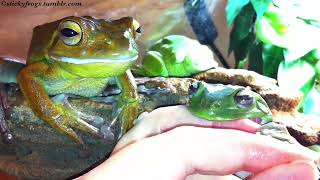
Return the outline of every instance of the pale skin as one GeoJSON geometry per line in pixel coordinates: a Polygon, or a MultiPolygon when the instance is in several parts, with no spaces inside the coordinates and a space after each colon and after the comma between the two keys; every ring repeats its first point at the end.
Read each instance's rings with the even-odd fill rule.
{"type": "Polygon", "coordinates": [[[190,178],[189,179],[212,178],[214,174],[215,179],[236,179],[230,175],[242,170],[250,171],[254,174],[249,179],[311,179],[317,179],[319,175],[315,164],[318,163],[319,155],[301,146],[289,144],[268,137],[251,134],[260,126],[246,119],[233,121],[218,122],[202,120],[194,116],[187,110],[185,106],[172,106],[158,109],[144,116],[119,142],[110,158],[86,174],[78,178],[82,180],[89,179],[120,179],[124,180],[129,179],[159,179],[173,180],[190,178]],[[189,176],[194,174],[211,175],[205,176],[189,176]]]}

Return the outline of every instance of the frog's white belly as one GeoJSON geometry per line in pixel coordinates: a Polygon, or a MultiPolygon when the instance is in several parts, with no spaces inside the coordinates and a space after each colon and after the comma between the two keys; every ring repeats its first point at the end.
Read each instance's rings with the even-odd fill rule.
{"type": "Polygon", "coordinates": [[[67,94],[71,94],[86,97],[91,97],[100,96],[108,84],[109,78],[97,79],[99,78],[82,78],[80,79],[65,80],[67,79],[60,80],[57,80],[43,81],[45,89],[48,94],[48,95],[67,94]]]}

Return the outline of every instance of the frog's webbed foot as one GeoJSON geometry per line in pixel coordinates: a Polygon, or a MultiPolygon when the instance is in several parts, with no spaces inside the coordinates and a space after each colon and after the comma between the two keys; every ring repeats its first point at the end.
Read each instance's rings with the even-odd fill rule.
{"type": "Polygon", "coordinates": [[[100,137],[100,130],[97,128],[89,124],[83,120],[78,117],[74,112],[68,109],[64,109],[62,114],[54,118],[54,121],[50,123],[51,126],[63,133],[78,143],[84,145],[84,143],[82,140],[76,133],[73,129],[77,129],[83,132],[84,132],[100,137]]]}
{"type": "Polygon", "coordinates": [[[61,104],[65,107],[73,111],[79,118],[92,125],[96,127],[101,127],[104,121],[103,117],[97,116],[86,114],[80,111],[73,107],[69,101],[68,102],[68,97],[71,95],[64,94],[60,94],[55,96],[51,99],[57,104],[61,104]]]}
{"type": "Polygon", "coordinates": [[[8,96],[6,91],[6,87],[4,84],[0,83],[0,132],[2,139],[3,143],[10,144],[12,144],[14,140],[13,137],[13,136],[10,131],[10,130],[7,125],[6,120],[5,110],[9,109],[8,96]]]}
{"type": "MultiPolygon", "coordinates": [[[[123,109],[123,107],[119,104],[118,99],[112,92],[112,94],[108,93],[108,96],[104,97],[96,97],[90,98],[90,100],[98,102],[100,102],[108,104],[112,104],[112,111],[111,120],[104,123],[100,128],[101,134],[105,143],[109,143],[108,142],[119,138],[117,137],[115,137],[115,132],[116,130],[114,128],[117,124],[120,117],[120,115],[123,109]]],[[[120,135],[121,135],[121,131],[120,133],[116,133],[120,135]]]]}
{"type": "Polygon", "coordinates": [[[59,106],[64,106],[60,109],[63,109],[63,114],[57,117],[55,117],[55,125],[52,125],[67,135],[72,139],[81,144],[84,144],[80,137],[76,134],[72,128],[78,129],[78,130],[89,133],[96,136],[100,137],[102,136],[99,129],[92,125],[92,124],[96,124],[100,126],[101,126],[103,122],[103,118],[102,118],[98,116],[87,115],[77,110],[69,103],[68,99],[68,95],[64,94],[60,94],[52,98],[53,102],[54,102],[59,106]]]}

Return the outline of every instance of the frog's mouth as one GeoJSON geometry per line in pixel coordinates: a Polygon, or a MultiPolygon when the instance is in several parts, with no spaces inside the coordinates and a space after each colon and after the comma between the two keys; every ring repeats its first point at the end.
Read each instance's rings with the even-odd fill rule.
{"type": "Polygon", "coordinates": [[[61,57],[53,56],[52,54],[51,59],[57,61],[74,64],[84,64],[101,63],[105,63],[114,64],[121,63],[119,64],[125,63],[129,63],[138,59],[138,55],[130,57],[121,58],[117,59],[107,58],[79,58],[65,57],[61,57]]]}
{"type": "Polygon", "coordinates": [[[254,122],[258,124],[263,125],[272,121],[272,115],[266,115],[265,117],[261,117],[251,118],[247,118],[254,122]]]}

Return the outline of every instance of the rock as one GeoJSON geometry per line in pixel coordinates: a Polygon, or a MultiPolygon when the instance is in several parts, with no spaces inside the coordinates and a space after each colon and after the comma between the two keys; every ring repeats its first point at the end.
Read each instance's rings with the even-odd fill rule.
{"type": "Polygon", "coordinates": [[[319,118],[311,115],[307,115],[298,113],[292,114],[293,113],[273,112],[276,114],[275,118],[275,122],[280,123],[286,126],[288,130],[289,133],[301,144],[305,146],[309,146],[317,144],[320,144],[320,123],[319,118]]]}
{"type": "Polygon", "coordinates": [[[211,69],[202,73],[195,75],[194,78],[196,79],[205,81],[209,83],[217,83],[238,85],[251,87],[253,91],[255,91],[259,94],[265,99],[268,104],[270,108],[278,111],[289,112],[295,112],[299,104],[302,99],[302,94],[294,94],[286,91],[286,92],[282,91],[277,85],[277,81],[271,78],[263,76],[255,72],[242,69],[231,69],[217,68],[215,69],[211,69]]]}

